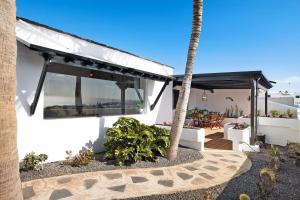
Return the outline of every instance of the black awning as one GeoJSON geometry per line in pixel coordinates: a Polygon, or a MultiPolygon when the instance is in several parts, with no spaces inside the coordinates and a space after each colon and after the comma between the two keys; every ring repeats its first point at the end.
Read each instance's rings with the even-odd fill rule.
{"type": "MultiPolygon", "coordinates": [[[[262,71],[246,71],[242,72],[235,72],[215,73],[197,74],[193,74],[192,82],[191,86],[192,88],[203,89],[211,90],[212,89],[251,89],[253,82],[253,80],[257,81],[259,89],[260,88],[265,89],[269,89],[273,87],[273,86],[269,80],[263,75],[262,71]]],[[[174,82],[174,86],[181,85],[183,80],[184,75],[178,75],[174,76],[176,79],[174,82]]]]}
{"type": "Polygon", "coordinates": [[[78,55],[60,51],[32,44],[28,44],[27,47],[32,50],[40,52],[40,54],[46,58],[51,57],[51,63],[55,63],[60,64],[69,65],[80,68],[85,69],[110,73],[133,77],[140,78],[148,79],[158,81],[170,81],[176,79],[172,76],[167,76],[153,73],[140,70],[110,63],[109,62],[101,61],[94,59],[78,55]]]}

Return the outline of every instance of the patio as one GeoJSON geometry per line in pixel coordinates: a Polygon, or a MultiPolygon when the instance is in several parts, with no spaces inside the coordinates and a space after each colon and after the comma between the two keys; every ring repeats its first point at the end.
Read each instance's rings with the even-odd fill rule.
{"type": "Polygon", "coordinates": [[[205,131],[205,142],[204,144],[205,150],[215,149],[222,150],[232,150],[232,141],[230,140],[224,139],[224,129],[222,128],[214,129],[206,128],[205,131]]]}

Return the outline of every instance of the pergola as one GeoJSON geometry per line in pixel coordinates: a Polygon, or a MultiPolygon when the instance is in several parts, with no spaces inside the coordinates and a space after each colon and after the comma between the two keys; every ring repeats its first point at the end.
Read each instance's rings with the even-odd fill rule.
{"type": "MultiPolygon", "coordinates": [[[[269,81],[263,74],[262,71],[244,71],[242,72],[235,72],[215,73],[197,74],[193,74],[191,88],[193,88],[213,91],[215,89],[250,89],[251,91],[250,99],[251,109],[251,143],[254,143],[257,132],[257,110],[258,90],[260,89],[265,91],[265,115],[269,114],[268,113],[268,105],[267,101],[268,95],[268,90],[273,87],[272,84],[276,82],[269,81]]],[[[175,75],[176,80],[174,82],[174,87],[182,84],[183,79],[184,75],[175,75]]]]}

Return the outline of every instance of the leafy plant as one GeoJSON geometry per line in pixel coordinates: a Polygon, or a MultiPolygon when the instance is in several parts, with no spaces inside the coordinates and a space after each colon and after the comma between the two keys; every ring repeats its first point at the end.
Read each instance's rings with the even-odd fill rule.
{"type": "Polygon", "coordinates": [[[293,116],[293,111],[291,109],[287,109],[286,113],[291,119],[293,116]]]}
{"type": "Polygon", "coordinates": [[[257,109],[257,116],[261,116],[261,110],[259,109],[257,109]]]}
{"type": "Polygon", "coordinates": [[[154,160],[159,155],[164,156],[170,144],[169,136],[170,134],[167,129],[161,128],[154,126],[149,126],[142,124],[136,119],[132,118],[120,117],[113,125],[113,127],[108,129],[107,132],[108,140],[104,144],[106,151],[106,158],[116,160],[117,164],[121,165],[128,164],[136,162],[143,160],[154,160]]]}
{"type": "Polygon", "coordinates": [[[144,102],[142,101],[138,103],[137,102],[136,107],[139,109],[144,109],[144,102]]]}
{"type": "Polygon", "coordinates": [[[250,200],[250,197],[246,194],[240,194],[239,199],[240,200],[250,200]]]}
{"type": "Polygon", "coordinates": [[[67,151],[66,152],[67,155],[66,160],[64,163],[65,164],[72,165],[70,166],[77,167],[83,165],[88,165],[91,161],[95,159],[94,154],[92,150],[88,148],[84,149],[74,156],[73,157],[72,152],[71,150],[67,151]]]}
{"type": "Polygon", "coordinates": [[[270,194],[272,191],[276,183],[276,177],[275,173],[272,169],[266,168],[262,168],[259,173],[259,182],[257,184],[263,198],[270,194]]]}
{"type": "Polygon", "coordinates": [[[279,117],[280,113],[278,110],[271,110],[270,112],[272,117],[279,117]]]}
{"type": "Polygon", "coordinates": [[[36,154],[35,152],[31,152],[31,153],[26,154],[23,160],[24,168],[27,170],[38,170],[38,171],[43,169],[43,167],[42,163],[48,159],[48,156],[45,154],[36,154]]]}

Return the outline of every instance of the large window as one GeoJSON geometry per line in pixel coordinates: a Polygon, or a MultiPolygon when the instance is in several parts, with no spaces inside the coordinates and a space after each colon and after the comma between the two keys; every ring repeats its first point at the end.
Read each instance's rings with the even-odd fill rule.
{"type": "Polygon", "coordinates": [[[102,72],[90,71],[76,72],[68,68],[62,68],[58,71],[63,73],[57,73],[56,68],[51,69],[56,73],[47,73],[44,85],[44,118],[63,118],[70,117],[93,116],[118,115],[125,114],[136,114],[140,113],[139,107],[144,101],[144,80],[102,72]]]}

